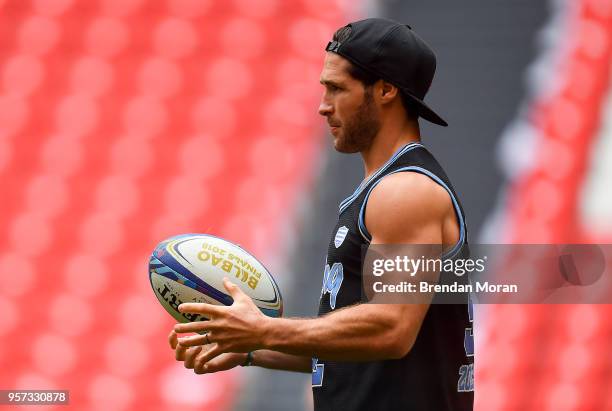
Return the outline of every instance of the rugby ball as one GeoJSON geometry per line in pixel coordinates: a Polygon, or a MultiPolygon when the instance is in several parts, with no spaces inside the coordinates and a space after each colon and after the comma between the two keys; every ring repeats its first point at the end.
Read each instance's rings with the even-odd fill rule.
{"type": "Polygon", "coordinates": [[[221,238],[205,234],[182,234],[162,241],[154,250],[149,261],[149,277],[152,288],[157,298],[166,311],[181,323],[206,320],[202,315],[178,312],[178,306],[185,302],[194,302],[230,306],[234,301],[222,284],[225,276],[250,297],[263,313],[272,317],[281,317],[283,306],[280,291],[275,281],[269,272],[255,257],[239,246],[221,238]]]}

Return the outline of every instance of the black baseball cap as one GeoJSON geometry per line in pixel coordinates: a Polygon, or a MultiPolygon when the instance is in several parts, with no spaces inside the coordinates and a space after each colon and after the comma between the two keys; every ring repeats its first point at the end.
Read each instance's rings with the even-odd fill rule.
{"type": "Polygon", "coordinates": [[[351,28],[349,36],[341,41],[330,41],[326,47],[326,51],[337,53],[352,63],[394,85],[403,91],[417,106],[419,116],[433,123],[444,126],[449,125],[423,101],[434,77],[436,66],[436,57],[431,48],[414,32],[410,26],[389,19],[377,18],[370,18],[350,23],[346,26],[351,28]]]}

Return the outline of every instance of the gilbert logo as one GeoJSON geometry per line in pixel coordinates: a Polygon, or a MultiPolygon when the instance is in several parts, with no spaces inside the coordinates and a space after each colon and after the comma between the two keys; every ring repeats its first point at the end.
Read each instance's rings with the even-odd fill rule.
{"type": "Polygon", "coordinates": [[[346,226],[341,226],[338,230],[335,237],[334,242],[335,247],[338,248],[341,246],[344,241],[349,230],[346,226]]]}

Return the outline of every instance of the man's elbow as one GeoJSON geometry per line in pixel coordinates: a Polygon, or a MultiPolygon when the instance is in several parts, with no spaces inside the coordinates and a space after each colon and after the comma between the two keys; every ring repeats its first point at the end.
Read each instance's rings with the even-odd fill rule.
{"type": "Polygon", "coordinates": [[[409,353],[413,346],[416,340],[416,335],[412,333],[408,335],[405,333],[397,333],[395,336],[389,339],[389,343],[387,347],[387,355],[389,359],[399,359],[405,357],[409,353]]]}

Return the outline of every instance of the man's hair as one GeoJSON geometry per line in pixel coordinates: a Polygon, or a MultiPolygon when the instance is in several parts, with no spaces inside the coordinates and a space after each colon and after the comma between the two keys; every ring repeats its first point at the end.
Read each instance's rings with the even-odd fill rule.
{"type": "MultiPolygon", "coordinates": [[[[364,69],[349,61],[349,74],[354,78],[362,83],[366,88],[370,87],[380,79],[381,77],[364,69]]],[[[398,88],[401,100],[407,117],[416,121],[418,118],[418,106],[409,98],[405,92],[398,88]]],[[[352,32],[351,26],[344,26],[336,31],[333,36],[333,40],[341,43],[349,38],[352,32]]]]}

